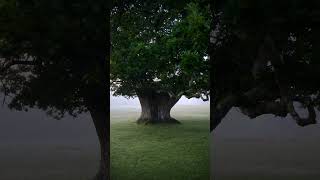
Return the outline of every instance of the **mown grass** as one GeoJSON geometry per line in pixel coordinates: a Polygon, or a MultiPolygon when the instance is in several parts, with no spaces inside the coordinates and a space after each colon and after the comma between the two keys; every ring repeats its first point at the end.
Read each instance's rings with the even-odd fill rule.
{"type": "Polygon", "coordinates": [[[209,127],[208,112],[198,107],[199,112],[193,108],[188,110],[180,108],[173,113],[175,118],[179,120],[182,124],[172,124],[166,125],[162,124],[154,125],[137,125],[134,120],[138,115],[132,111],[130,116],[124,112],[123,116],[119,115],[120,111],[110,116],[113,117],[111,125],[111,179],[114,180],[200,180],[209,180],[209,127]]]}

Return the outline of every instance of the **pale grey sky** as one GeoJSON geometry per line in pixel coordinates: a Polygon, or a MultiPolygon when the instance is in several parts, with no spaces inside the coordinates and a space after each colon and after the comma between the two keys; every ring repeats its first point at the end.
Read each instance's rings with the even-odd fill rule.
{"type": "MultiPolygon", "coordinates": [[[[128,99],[122,96],[112,96],[111,94],[110,99],[110,106],[111,108],[119,106],[135,106],[139,107],[140,106],[138,98],[132,98],[128,99]]],[[[200,99],[194,98],[189,99],[183,96],[178,102],[176,105],[208,105],[209,107],[209,101],[204,102],[204,101],[200,99]]]]}

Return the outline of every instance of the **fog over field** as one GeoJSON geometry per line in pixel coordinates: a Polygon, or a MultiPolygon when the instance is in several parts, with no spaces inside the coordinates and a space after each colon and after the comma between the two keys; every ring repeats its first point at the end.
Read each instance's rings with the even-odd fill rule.
{"type": "MultiPolygon", "coordinates": [[[[94,127],[90,117],[88,114],[81,115],[77,118],[73,118],[68,116],[60,120],[56,120],[47,116],[43,111],[33,109],[28,112],[22,112],[11,110],[4,106],[0,106],[0,179],[11,180],[40,180],[44,179],[49,180],[79,180],[79,176],[86,180],[96,173],[99,157],[99,146],[94,127]]],[[[140,107],[137,99],[132,99],[128,100],[123,97],[111,97],[111,117],[114,110],[120,110],[124,112],[128,112],[135,116],[139,115],[140,107]]],[[[172,109],[176,112],[180,110],[179,106],[198,104],[206,104],[209,109],[208,102],[204,103],[199,100],[193,99],[189,100],[184,98],[172,109]]]]}
{"type": "MultiPolygon", "coordinates": [[[[110,93],[110,108],[122,108],[126,106],[130,106],[140,108],[140,104],[138,98],[126,98],[122,96],[112,96],[110,93]]],[[[176,106],[183,105],[209,105],[209,102],[207,101],[204,102],[203,100],[195,98],[191,98],[189,99],[183,96],[177,103],[176,106]]]]}
{"type": "MultiPolygon", "coordinates": [[[[248,180],[264,179],[273,180],[279,179],[302,180],[318,180],[320,176],[320,147],[319,143],[320,135],[320,125],[314,125],[302,128],[297,126],[290,117],[284,118],[276,118],[272,115],[265,115],[255,119],[249,119],[234,108],[229,113],[221,124],[211,136],[211,173],[215,180],[243,179],[248,180]]],[[[71,176],[79,174],[79,168],[84,176],[94,175],[98,159],[98,142],[93,125],[87,113],[77,118],[67,117],[58,121],[48,117],[43,111],[33,110],[29,112],[21,112],[11,111],[4,107],[0,107],[0,179],[13,180],[63,179],[72,180],[71,176]]],[[[137,99],[128,100],[122,97],[111,97],[111,112],[123,108],[127,109],[138,115],[139,109],[139,103],[137,99]]],[[[200,105],[209,106],[208,102],[203,102],[198,99],[189,99],[182,98],[173,109],[173,113],[185,106],[200,105]]]]}
{"type": "Polygon", "coordinates": [[[79,180],[86,180],[96,173],[99,156],[98,140],[95,134],[95,130],[93,125],[87,114],[82,115],[75,119],[68,116],[60,121],[47,117],[45,113],[39,110],[34,109],[28,112],[23,112],[11,111],[5,107],[0,107],[0,180],[40,180],[44,179],[49,180],[75,180],[75,177],[84,177],[79,180]]]}
{"type": "MultiPolygon", "coordinates": [[[[285,179],[292,180],[318,180],[320,177],[320,147],[319,143],[320,137],[320,124],[303,127],[303,128],[296,125],[294,121],[288,116],[285,118],[278,118],[271,115],[264,115],[254,119],[250,119],[243,115],[234,107],[225,118],[221,125],[211,135],[211,174],[214,180],[254,180],[258,179],[269,180],[281,180],[285,179]]],[[[299,111],[302,116],[304,111],[299,111]]]]}
{"type": "MultiPolygon", "coordinates": [[[[33,142],[44,143],[75,143],[73,144],[82,143],[97,143],[94,127],[88,114],[81,115],[77,118],[67,116],[59,121],[47,116],[42,110],[33,109],[28,112],[21,112],[13,110],[10,110],[6,107],[0,105],[0,140],[1,144],[9,144],[24,143],[29,144],[33,142]]],[[[127,108],[140,110],[140,105],[137,98],[131,99],[127,99],[123,97],[116,97],[112,96],[110,99],[110,105],[111,111],[115,109],[127,109],[127,108]]],[[[199,99],[193,99],[182,98],[177,104],[174,109],[182,105],[209,105],[209,102],[204,102],[199,99]]]]}

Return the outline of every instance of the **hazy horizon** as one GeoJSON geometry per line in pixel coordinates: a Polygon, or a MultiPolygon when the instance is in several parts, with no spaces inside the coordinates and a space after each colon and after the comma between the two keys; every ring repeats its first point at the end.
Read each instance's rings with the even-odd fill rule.
{"type": "MultiPolygon", "coordinates": [[[[117,108],[124,106],[130,106],[140,108],[140,104],[138,98],[126,98],[123,96],[113,96],[110,91],[110,109],[117,108]]],[[[202,99],[198,98],[191,98],[189,99],[184,96],[177,102],[176,106],[183,105],[210,105],[210,101],[203,101],[202,99]]]]}

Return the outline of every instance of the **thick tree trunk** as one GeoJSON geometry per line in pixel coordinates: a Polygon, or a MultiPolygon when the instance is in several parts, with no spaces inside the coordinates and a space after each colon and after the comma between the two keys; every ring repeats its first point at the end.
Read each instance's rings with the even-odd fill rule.
{"type": "Polygon", "coordinates": [[[86,98],[87,107],[89,111],[93,121],[99,141],[100,145],[100,163],[98,171],[94,179],[95,180],[110,180],[110,162],[109,164],[110,158],[110,116],[109,118],[110,113],[109,104],[109,95],[108,91],[104,91],[103,92],[104,88],[97,86],[93,86],[94,89],[91,91],[94,92],[90,96],[86,98]]]}
{"type": "Polygon", "coordinates": [[[90,110],[90,113],[94,123],[99,140],[100,144],[100,164],[99,169],[96,176],[93,180],[110,180],[110,175],[109,170],[110,166],[109,162],[110,152],[110,145],[109,134],[110,124],[108,120],[109,116],[109,115],[108,111],[102,111],[96,110],[92,109],[94,110],[90,110]]]}
{"type": "Polygon", "coordinates": [[[169,115],[172,108],[177,102],[180,98],[175,97],[171,97],[166,93],[159,93],[152,91],[148,91],[146,92],[138,93],[138,97],[140,102],[142,111],[141,110],[141,115],[137,122],[137,123],[141,124],[166,123],[180,123],[169,115]]]}
{"type": "Polygon", "coordinates": [[[87,59],[85,66],[88,66],[84,72],[89,74],[93,73],[94,78],[90,78],[87,82],[82,85],[86,86],[82,92],[83,94],[84,100],[93,120],[97,135],[99,140],[100,146],[100,161],[99,168],[94,180],[110,180],[110,108],[109,110],[110,102],[109,88],[108,85],[110,80],[109,76],[110,64],[110,50],[111,46],[110,41],[110,33],[106,33],[110,30],[110,10],[111,4],[108,0],[102,3],[98,13],[96,18],[100,19],[92,22],[100,22],[101,19],[105,22],[104,26],[100,27],[99,25],[99,30],[94,33],[91,39],[95,42],[91,45],[87,44],[86,47],[89,48],[90,53],[84,53],[89,56],[84,56],[83,58],[87,59]]]}

